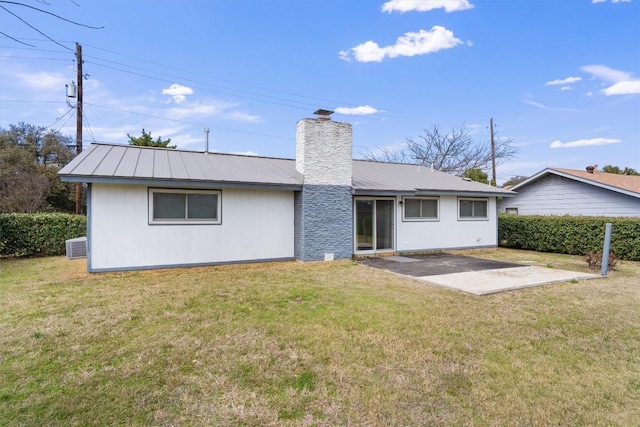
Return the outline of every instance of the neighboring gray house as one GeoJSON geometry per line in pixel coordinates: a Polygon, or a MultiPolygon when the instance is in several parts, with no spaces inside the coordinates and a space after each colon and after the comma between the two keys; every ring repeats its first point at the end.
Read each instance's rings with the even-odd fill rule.
{"type": "Polygon", "coordinates": [[[509,189],[516,192],[518,196],[498,201],[499,213],[510,213],[522,215],[567,215],[640,217],[640,176],[630,176],[598,172],[596,167],[590,167],[584,171],[568,169],[548,168],[513,186],[509,189]]]}
{"type": "Polygon", "coordinates": [[[186,151],[121,145],[93,144],[59,172],[63,181],[87,183],[87,256],[88,270],[93,272],[225,263],[296,259],[302,261],[343,259],[358,255],[461,248],[497,247],[497,197],[513,196],[513,192],[467,180],[421,166],[352,160],[351,125],[323,117],[297,122],[296,160],[186,151]]]}

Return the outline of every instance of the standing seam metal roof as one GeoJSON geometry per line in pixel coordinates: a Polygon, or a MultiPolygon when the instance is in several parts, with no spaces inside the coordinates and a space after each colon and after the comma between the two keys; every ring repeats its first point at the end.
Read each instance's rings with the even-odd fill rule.
{"type": "MultiPolygon", "coordinates": [[[[59,173],[64,180],[87,182],[118,180],[174,180],[184,182],[198,182],[302,186],[304,177],[296,171],[295,160],[287,159],[188,151],[147,147],[103,144],[92,144],[89,148],[64,167],[59,173]]],[[[451,193],[508,196],[516,195],[511,191],[464,179],[443,172],[435,171],[423,166],[354,160],[352,184],[354,194],[367,192],[402,193],[451,193]]]]}

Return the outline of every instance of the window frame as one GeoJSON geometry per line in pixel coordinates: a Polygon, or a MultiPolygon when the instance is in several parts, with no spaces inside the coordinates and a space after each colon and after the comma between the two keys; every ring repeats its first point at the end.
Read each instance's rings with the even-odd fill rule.
{"type": "Polygon", "coordinates": [[[440,198],[432,196],[413,196],[411,197],[403,197],[402,202],[402,218],[403,222],[436,222],[440,220],[440,198]],[[436,203],[436,217],[406,217],[406,212],[407,200],[434,200],[436,203]]]}
{"type": "Polygon", "coordinates": [[[487,221],[490,219],[489,212],[489,198],[460,197],[458,199],[458,221],[487,221]],[[474,202],[472,206],[472,216],[461,216],[461,204],[463,201],[474,202]],[[475,208],[475,202],[486,202],[486,216],[474,216],[475,208]]]}
{"type": "Polygon", "coordinates": [[[148,225],[218,225],[222,223],[221,214],[221,207],[222,191],[218,190],[204,190],[184,189],[162,188],[148,188],[148,225]],[[185,200],[185,218],[167,219],[154,219],[154,193],[174,194],[182,194],[186,195],[185,200]],[[188,194],[203,195],[216,195],[216,218],[212,219],[208,218],[204,219],[188,219],[188,194]]]}

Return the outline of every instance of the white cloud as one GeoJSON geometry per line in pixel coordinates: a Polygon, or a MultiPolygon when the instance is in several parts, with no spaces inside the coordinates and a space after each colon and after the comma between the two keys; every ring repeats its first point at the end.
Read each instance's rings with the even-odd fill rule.
{"type": "Polygon", "coordinates": [[[525,99],[523,102],[541,109],[543,110],[550,111],[557,111],[574,112],[580,111],[578,110],[570,108],[558,107],[550,107],[537,102],[525,99]]]}
{"type": "Polygon", "coordinates": [[[416,55],[420,55],[437,52],[442,49],[452,48],[463,42],[454,36],[453,32],[441,26],[434,26],[430,31],[422,30],[422,29],[417,32],[409,32],[398,38],[395,44],[381,48],[376,42],[368,41],[345,51],[339,52],[340,58],[349,62],[352,57],[359,62],[380,62],[386,58],[394,58],[400,56],[406,56],[411,57],[416,55]]]}
{"type": "Polygon", "coordinates": [[[622,81],[630,80],[631,76],[629,73],[611,68],[604,65],[587,65],[580,68],[584,71],[594,76],[603,80],[616,83],[622,81]]]}
{"type": "Polygon", "coordinates": [[[31,89],[36,90],[56,90],[63,94],[65,90],[65,84],[70,84],[71,80],[66,76],[60,73],[40,72],[29,73],[29,72],[21,73],[15,75],[20,81],[31,89]]]}
{"type": "Polygon", "coordinates": [[[262,117],[258,115],[253,115],[246,113],[238,111],[234,111],[227,114],[225,114],[225,117],[235,120],[245,122],[254,122],[252,123],[260,122],[262,121],[262,117]]]}
{"type": "Polygon", "coordinates": [[[169,86],[169,88],[163,88],[161,94],[170,95],[176,103],[183,103],[186,99],[186,95],[190,95],[193,94],[193,90],[189,87],[174,83],[169,86]]]}
{"type": "Polygon", "coordinates": [[[375,114],[379,111],[377,109],[368,105],[359,106],[351,108],[347,107],[339,107],[335,109],[335,113],[346,115],[364,115],[375,114]]]}
{"type": "MultiPolygon", "coordinates": [[[[626,3],[632,1],[630,0],[611,0],[612,3],[626,3]]],[[[606,0],[592,0],[592,4],[598,3],[602,3],[608,1],[606,0]]]]}
{"type": "Polygon", "coordinates": [[[554,141],[550,144],[550,148],[570,148],[590,146],[596,146],[614,144],[622,142],[618,139],[608,138],[593,138],[591,139],[583,139],[564,143],[558,140],[554,141]]]}
{"type": "Polygon", "coordinates": [[[609,96],[612,95],[638,94],[640,94],[640,80],[631,80],[627,81],[619,82],[603,90],[604,93],[609,96]]]}
{"type": "Polygon", "coordinates": [[[573,89],[569,86],[564,86],[559,89],[562,91],[567,91],[573,89]]]}
{"type": "Polygon", "coordinates": [[[235,105],[215,102],[205,104],[201,104],[185,107],[176,107],[165,110],[161,110],[160,114],[164,116],[179,120],[196,116],[210,116],[219,114],[235,105]]]}
{"type": "Polygon", "coordinates": [[[389,13],[394,12],[398,12],[402,13],[412,11],[424,12],[440,8],[443,8],[447,12],[463,11],[475,7],[467,0],[390,0],[383,4],[381,11],[389,13]]]}
{"type": "Polygon", "coordinates": [[[613,69],[604,65],[590,65],[581,67],[582,70],[597,78],[614,84],[602,90],[607,96],[617,95],[640,94],[640,79],[634,79],[631,74],[620,70],[613,69]]]}
{"type": "Polygon", "coordinates": [[[565,85],[571,84],[581,80],[581,77],[568,77],[564,79],[558,79],[546,82],[544,86],[565,85]]]}

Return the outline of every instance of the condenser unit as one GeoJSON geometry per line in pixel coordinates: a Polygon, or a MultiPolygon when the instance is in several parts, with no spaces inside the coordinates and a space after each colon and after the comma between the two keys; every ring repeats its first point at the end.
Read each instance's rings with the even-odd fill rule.
{"type": "Polygon", "coordinates": [[[84,237],[77,238],[66,240],[66,257],[69,259],[86,258],[87,254],[87,239],[88,238],[84,237]]]}

